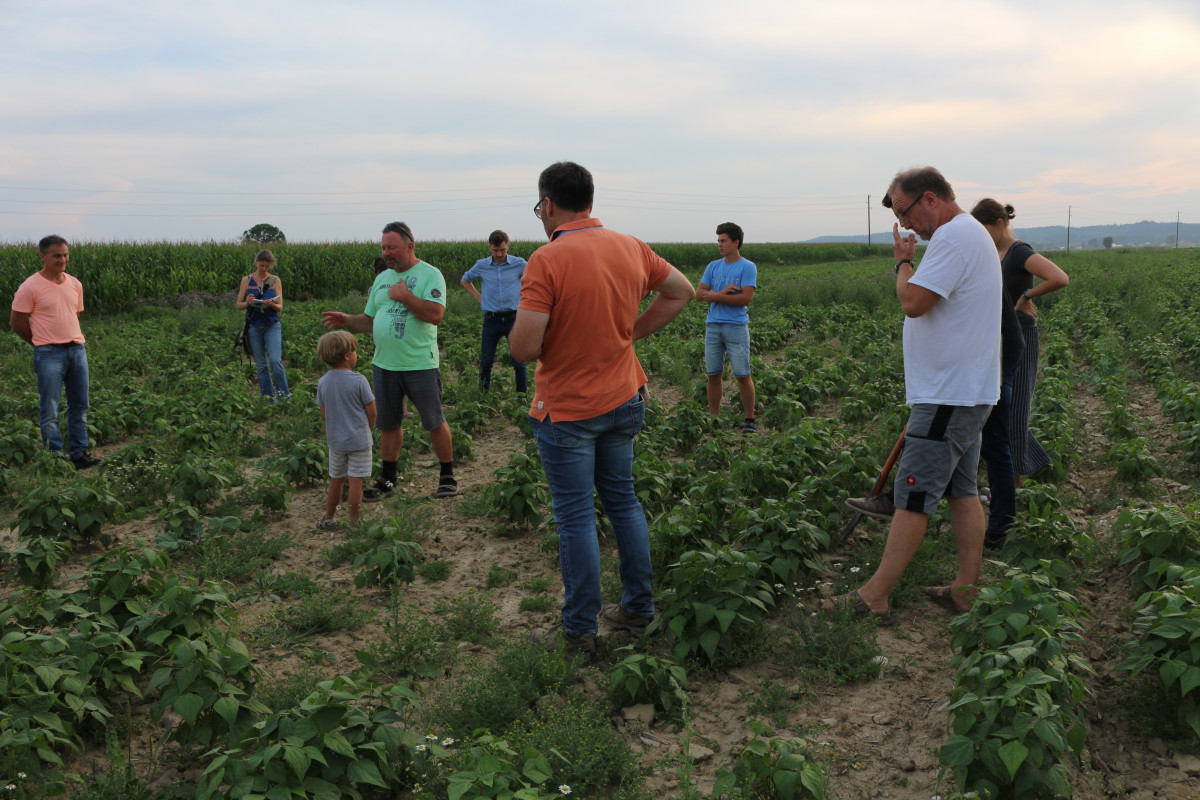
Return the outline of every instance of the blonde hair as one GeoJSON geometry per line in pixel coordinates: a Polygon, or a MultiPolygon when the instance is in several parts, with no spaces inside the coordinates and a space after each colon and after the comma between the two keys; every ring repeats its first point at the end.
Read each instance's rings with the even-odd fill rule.
{"type": "Polygon", "coordinates": [[[350,352],[357,351],[357,339],[351,332],[336,329],[321,336],[317,345],[317,355],[323,362],[332,367],[341,363],[350,352]]]}

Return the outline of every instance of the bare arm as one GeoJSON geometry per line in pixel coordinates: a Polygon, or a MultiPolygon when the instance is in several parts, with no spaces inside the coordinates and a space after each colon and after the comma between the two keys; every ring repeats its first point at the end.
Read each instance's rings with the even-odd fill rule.
{"type": "Polygon", "coordinates": [[[940,298],[938,294],[924,287],[909,283],[914,271],[910,264],[902,264],[897,274],[897,297],[906,316],[912,318],[920,317],[932,309],[940,298]]]}
{"type": "Polygon", "coordinates": [[[1034,254],[1028,258],[1025,264],[1025,269],[1035,276],[1041,278],[1042,282],[1030,289],[1027,294],[1018,298],[1014,309],[1036,319],[1037,315],[1036,308],[1032,302],[1032,298],[1045,295],[1063,288],[1069,285],[1069,278],[1065,272],[1053,262],[1039,254],[1034,254]]]}
{"type": "Polygon", "coordinates": [[[32,332],[29,320],[30,314],[13,310],[10,313],[10,328],[21,338],[32,345],[32,332]]]}
{"type": "Polygon", "coordinates": [[[508,336],[510,353],[513,358],[521,362],[530,362],[539,358],[542,353],[545,332],[550,319],[550,314],[518,308],[514,324],[508,336]]]}
{"type": "Polygon", "coordinates": [[[896,292],[902,308],[906,316],[912,318],[919,317],[928,312],[938,301],[939,295],[923,287],[908,283],[916,270],[912,264],[916,254],[916,236],[912,233],[902,237],[899,231],[899,226],[897,222],[893,226],[894,243],[893,248],[898,265],[896,272],[897,279],[896,292]]]}
{"type": "Polygon", "coordinates": [[[409,310],[411,314],[421,321],[438,326],[444,317],[445,307],[435,302],[421,299],[408,290],[407,286],[402,280],[391,286],[388,291],[388,295],[391,300],[404,304],[409,310]]]}
{"type": "Polygon", "coordinates": [[[701,283],[696,292],[696,298],[705,302],[714,302],[737,306],[749,306],[756,287],[752,286],[741,286],[734,284],[729,284],[719,291],[714,291],[706,284],[701,283]]]}
{"type": "Polygon", "coordinates": [[[369,428],[373,429],[375,425],[377,413],[376,405],[375,401],[372,401],[364,406],[364,410],[366,414],[369,428]]]}
{"type": "Polygon", "coordinates": [[[236,309],[243,310],[248,307],[249,303],[247,296],[248,276],[242,278],[236,300],[236,309]]]}
{"type": "Polygon", "coordinates": [[[336,311],[323,311],[322,316],[322,324],[329,330],[341,327],[345,327],[356,333],[371,333],[373,326],[373,318],[364,314],[350,315],[336,311]]]}
{"type": "Polygon", "coordinates": [[[281,311],[283,307],[282,288],[282,280],[275,276],[271,283],[276,292],[276,296],[264,302],[265,307],[272,307],[277,311],[281,311]]]}
{"type": "Polygon", "coordinates": [[[482,297],[480,291],[476,288],[472,282],[465,281],[461,281],[461,285],[472,295],[477,302],[482,303],[482,297]]]}
{"type": "Polygon", "coordinates": [[[650,305],[635,321],[633,335],[635,341],[651,334],[662,328],[679,315],[690,301],[696,296],[696,292],[686,277],[676,267],[672,267],[667,277],[656,289],[657,295],[650,305]]]}

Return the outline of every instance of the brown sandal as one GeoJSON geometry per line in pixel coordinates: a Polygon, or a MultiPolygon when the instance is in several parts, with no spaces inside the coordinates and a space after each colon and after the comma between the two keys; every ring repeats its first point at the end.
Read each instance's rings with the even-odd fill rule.
{"type": "Polygon", "coordinates": [[[819,604],[822,609],[828,612],[836,611],[843,607],[850,606],[852,619],[859,620],[866,618],[874,618],[883,625],[890,620],[890,609],[882,612],[875,611],[864,601],[859,593],[856,591],[850,594],[838,596],[823,600],[819,604]]]}
{"type": "Polygon", "coordinates": [[[923,588],[923,593],[932,601],[953,614],[957,615],[969,612],[971,609],[971,605],[964,606],[959,606],[955,599],[955,591],[952,586],[931,587],[923,588]]]}

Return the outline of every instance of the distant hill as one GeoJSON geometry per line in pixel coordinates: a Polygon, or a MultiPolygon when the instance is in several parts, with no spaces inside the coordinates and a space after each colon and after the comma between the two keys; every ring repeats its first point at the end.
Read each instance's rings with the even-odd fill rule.
{"type": "MultiPolygon", "coordinates": [[[[1153,246],[1171,246],[1175,244],[1176,223],[1144,221],[1135,224],[1072,227],[1070,233],[1071,248],[1103,248],[1104,237],[1111,237],[1115,246],[1130,247],[1153,246]]],[[[1036,249],[1052,250],[1065,249],[1067,242],[1067,230],[1065,226],[1015,227],[1017,237],[1029,243],[1036,249]]],[[[1179,228],[1180,246],[1196,246],[1200,241],[1200,224],[1180,224],[1179,228]]],[[[865,235],[824,236],[811,239],[804,242],[817,244],[838,243],[866,243],[869,238],[865,235]]],[[[889,244],[892,240],[892,232],[888,230],[870,236],[871,244],[889,244]]]]}

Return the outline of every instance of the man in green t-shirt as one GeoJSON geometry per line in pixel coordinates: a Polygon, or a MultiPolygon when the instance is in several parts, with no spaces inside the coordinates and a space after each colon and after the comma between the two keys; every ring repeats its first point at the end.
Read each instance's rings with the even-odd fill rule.
{"type": "Polygon", "coordinates": [[[373,385],[378,412],[376,427],[381,431],[380,446],[382,473],[371,488],[364,489],[363,500],[370,503],[392,495],[397,481],[397,462],[403,440],[404,401],[409,398],[419,412],[422,428],[428,432],[442,471],[434,496],[441,498],[457,496],[459,490],[453,472],[451,433],[442,410],[442,389],[436,331],[445,314],[445,279],[439,270],[414,256],[415,242],[410,226],[402,222],[390,222],[383,228],[382,253],[387,268],[378,274],[370,290],[363,314],[351,315],[335,311],[321,312],[325,328],[347,327],[356,333],[372,333],[375,346],[373,361],[373,385]]]}

